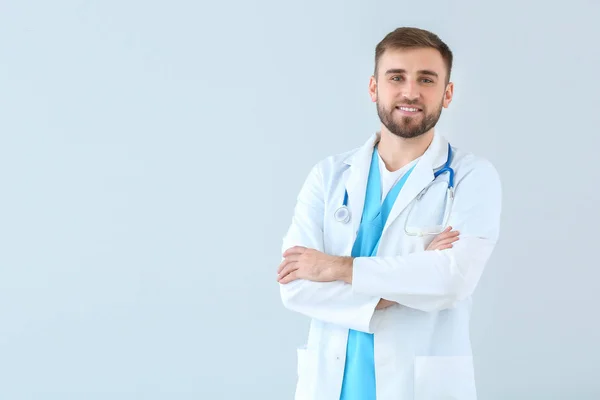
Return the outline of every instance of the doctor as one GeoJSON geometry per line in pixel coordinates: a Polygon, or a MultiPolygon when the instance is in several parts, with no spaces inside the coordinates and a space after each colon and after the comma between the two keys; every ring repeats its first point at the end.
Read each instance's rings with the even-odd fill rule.
{"type": "Polygon", "coordinates": [[[451,104],[454,86],[450,79],[453,55],[447,45],[431,32],[414,28],[399,28],[387,35],[376,47],[374,75],[370,78],[369,91],[381,121],[381,128],[359,148],[326,158],[312,168],[299,194],[292,221],[283,242],[283,257],[277,276],[284,307],[312,318],[307,343],[298,352],[297,400],[376,400],[476,399],[475,378],[469,331],[471,297],[498,240],[501,209],[501,186],[498,174],[490,161],[451,146],[435,129],[442,110],[451,104]]]}

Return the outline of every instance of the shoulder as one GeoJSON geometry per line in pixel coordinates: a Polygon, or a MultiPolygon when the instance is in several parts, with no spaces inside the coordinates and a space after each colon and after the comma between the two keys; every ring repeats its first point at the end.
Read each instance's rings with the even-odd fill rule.
{"type": "Polygon", "coordinates": [[[457,182],[472,175],[494,181],[500,182],[500,176],[494,164],[488,159],[482,156],[477,155],[471,152],[463,150],[459,148],[452,147],[453,155],[451,163],[452,166],[455,171],[455,178],[457,182]]]}
{"type": "Polygon", "coordinates": [[[308,191],[326,192],[326,188],[330,188],[333,182],[339,181],[339,180],[344,172],[349,166],[346,162],[361,148],[359,147],[350,150],[322,158],[313,164],[304,182],[303,190],[308,191]]]}
{"type": "Polygon", "coordinates": [[[454,154],[451,165],[455,172],[454,186],[456,195],[461,197],[468,202],[480,202],[487,203],[486,207],[490,207],[494,209],[499,209],[502,201],[502,185],[500,176],[494,164],[487,158],[462,150],[453,148],[454,154]]]}
{"type": "Polygon", "coordinates": [[[352,158],[361,147],[358,147],[323,158],[316,163],[313,168],[325,181],[328,181],[342,173],[349,167],[348,161],[352,159],[352,158]]]}

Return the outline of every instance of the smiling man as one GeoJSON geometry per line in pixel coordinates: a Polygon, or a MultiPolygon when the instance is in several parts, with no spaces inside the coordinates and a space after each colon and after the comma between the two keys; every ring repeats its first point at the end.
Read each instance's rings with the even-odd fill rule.
{"type": "Polygon", "coordinates": [[[326,158],[313,167],[300,192],[292,221],[283,243],[283,259],[277,271],[283,305],[312,319],[307,345],[298,350],[297,400],[374,400],[477,399],[469,332],[471,296],[495,247],[499,233],[501,206],[501,188],[499,176],[489,161],[451,146],[435,128],[443,109],[450,106],[455,85],[450,81],[453,55],[448,46],[432,33],[418,28],[399,28],[386,36],[376,47],[374,75],[370,78],[369,92],[381,121],[381,128],[359,148],[326,158]]]}

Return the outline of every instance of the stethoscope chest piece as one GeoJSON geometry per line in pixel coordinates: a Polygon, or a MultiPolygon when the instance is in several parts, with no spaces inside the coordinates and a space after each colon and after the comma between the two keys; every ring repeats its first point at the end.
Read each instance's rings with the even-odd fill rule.
{"type": "Polygon", "coordinates": [[[344,224],[349,222],[350,220],[350,212],[347,206],[343,205],[336,210],[334,214],[334,217],[337,222],[344,223],[344,224]]]}

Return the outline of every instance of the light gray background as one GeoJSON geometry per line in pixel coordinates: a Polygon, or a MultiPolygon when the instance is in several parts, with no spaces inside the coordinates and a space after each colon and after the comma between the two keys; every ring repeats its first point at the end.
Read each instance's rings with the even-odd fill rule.
{"type": "Polygon", "coordinates": [[[598,45],[600,8],[597,1],[529,2],[274,1],[235,1],[223,2],[168,1],[1,1],[0,13],[0,399],[292,399],[295,381],[295,348],[304,342],[309,320],[282,308],[275,279],[282,236],[287,229],[298,190],[312,165],[325,156],[358,147],[380,124],[366,91],[376,43],[387,33],[401,25],[419,26],[437,32],[455,52],[455,98],[440,125],[452,143],[491,159],[501,174],[504,190],[502,238],[476,293],[472,329],[480,399],[600,399],[598,298],[600,274],[597,254],[600,194],[598,176],[600,64],[598,45]]]}

